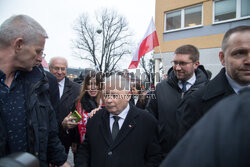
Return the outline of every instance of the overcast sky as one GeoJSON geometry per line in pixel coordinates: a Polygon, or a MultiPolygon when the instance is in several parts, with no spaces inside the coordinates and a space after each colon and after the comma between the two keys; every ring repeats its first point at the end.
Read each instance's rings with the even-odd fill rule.
{"type": "MultiPolygon", "coordinates": [[[[74,38],[74,32],[72,28],[78,16],[85,12],[93,14],[99,9],[105,8],[114,9],[120,14],[124,16],[129,23],[129,27],[133,32],[135,36],[135,43],[138,43],[144,35],[151,19],[155,14],[155,0],[0,0],[0,24],[5,20],[11,16],[17,14],[24,14],[28,15],[32,17],[40,23],[45,29],[49,35],[49,39],[47,39],[45,47],[46,59],[48,62],[51,57],[60,56],[66,57],[69,63],[69,67],[77,67],[86,68],[90,67],[88,63],[84,63],[84,60],[77,59],[73,56],[71,40],[74,38]]],[[[123,68],[127,68],[132,58],[132,55],[130,55],[129,61],[125,63],[123,68]]]]}

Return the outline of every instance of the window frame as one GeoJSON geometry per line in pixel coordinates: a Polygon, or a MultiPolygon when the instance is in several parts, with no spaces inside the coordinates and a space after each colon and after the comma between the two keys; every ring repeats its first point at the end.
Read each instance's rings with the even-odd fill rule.
{"type": "Polygon", "coordinates": [[[203,4],[199,4],[195,5],[179,9],[170,11],[164,13],[164,33],[178,31],[189,29],[200,27],[204,26],[203,25],[203,4]],[[188,9],[196,7],[199,7],[197,6],[201,6],[201,24],[194,26],[189,27],[185,27],[185,10],[188,9]],[[167,19],[167,14],[175,12],[179,12],[177,11],[181,11],[181,28],[174,29],[170,30],[166,30],[167,22],[166,17],[167,19]]]}
{"type": "Polygon", "coordinates": [[[246,19],[250,18],[250,16],[245,16],[241,17],[241,4],[242,0],[236,0],[236,16],[235,18],[226,20],[220,21],[215,22],[215,2],[216,4],[215,0],[213,2],[213,13],[212,24],[218,24],[230,22],[235,21],[246,19]]]}

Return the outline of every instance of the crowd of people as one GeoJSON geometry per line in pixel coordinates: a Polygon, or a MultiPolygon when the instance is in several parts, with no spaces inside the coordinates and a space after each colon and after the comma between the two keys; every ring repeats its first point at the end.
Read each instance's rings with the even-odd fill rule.
{"type": "Polygon", "coordinates": [[[97,71],[89,71],[81,84],[71,81],[67,76],[68,61],[62,57],[53,57],[49,63],[49,72],[45,71],[41,65],[47,33],[39,23],[27,15],[15,15],[4,21],[0,27],[0,158],[18,152],[29,152],[38,158],[41,167],[54,166],[70,167],[67,162],[67,158],[70,148],[74,154],[74,163],[76,167],[146,167],[185,166],[250,166],[250,136],[248,132],[250,121],[249,107],[250,93],[250,26],[239,26],[228,30],[223,37],[222,50],[218,53],[223,69],[210,81],[211,74],[200,64],[198,48],[189,44],[177,47],[172,62],[172,66],[167,73],[167,77],[155,86],[151,85],[151,91],[146,91],[140,82],[134,82],[119,74],[105,75],[97,71]]]}

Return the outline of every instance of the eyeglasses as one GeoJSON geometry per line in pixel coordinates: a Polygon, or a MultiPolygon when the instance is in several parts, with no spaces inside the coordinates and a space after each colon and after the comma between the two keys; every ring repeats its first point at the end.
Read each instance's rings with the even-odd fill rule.
{"type": "Polygon", "coordinates": [[[67,69],[64,67],[54,67],[52,68],[56,71],[62,70],[60,71],[65,71],[67,69]]]}
{"type": "Polygon", "coordinates": [[[192,62],[181,62],[175,61],[171,61],[172,66],[175,66],[180,65],[178,66],[183,67],[187,65],[187,64],[194,63],[192,62]]]}

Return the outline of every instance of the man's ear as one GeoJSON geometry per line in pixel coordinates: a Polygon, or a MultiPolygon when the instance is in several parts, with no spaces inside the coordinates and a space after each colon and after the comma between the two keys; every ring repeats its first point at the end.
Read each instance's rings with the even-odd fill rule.
{"type": "Polygon", "coordinates": [[[23,47],[24,43],[23,45],[23,39],[22,38],[18,38],[14,40],[14,47],[16,51],[20,51],[23,47]]]}
{"type": "Polygon", "coordinates": [[[194,62],[194,69],[196,70],[200,64],[201,63],[197,60],[198,61],[194,62]]]}
{"type": "Polygon", "coordinates": [[[225,56],[223,51],[220,51],[219,54],[219,58],[222,65],[225,66],[225,56]]]}

